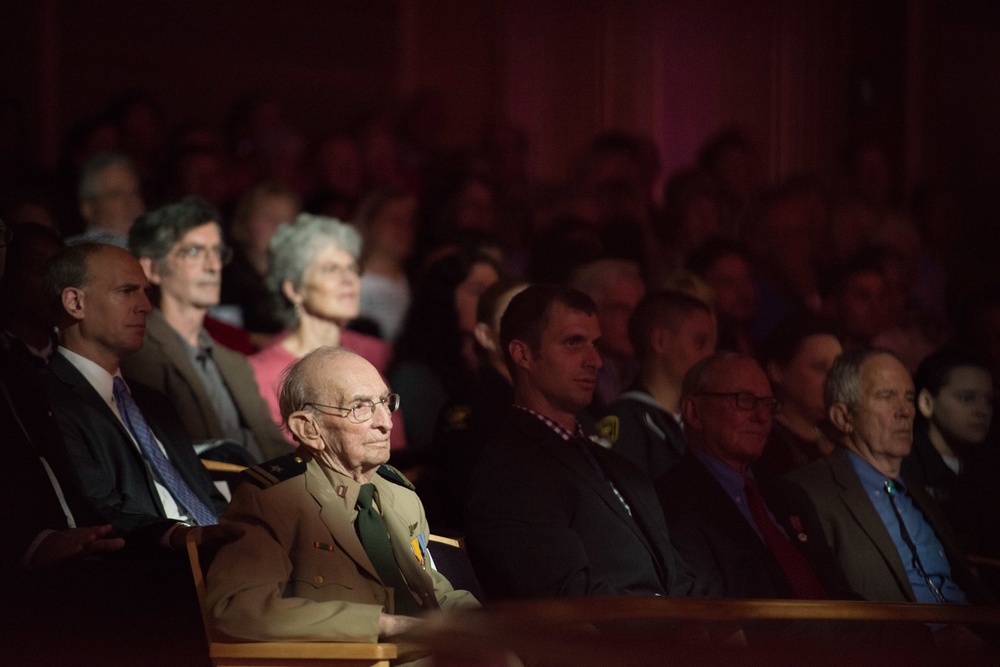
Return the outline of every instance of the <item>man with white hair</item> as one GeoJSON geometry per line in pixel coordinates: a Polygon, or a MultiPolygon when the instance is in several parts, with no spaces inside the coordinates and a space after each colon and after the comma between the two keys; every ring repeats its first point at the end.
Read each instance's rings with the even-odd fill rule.
{"type": "Polygon", "coordinates": [[[368,361],[345,349],[325,346],[306,354],[289,369],[282,383],[280,402],[282,419],[299,444],[298,451],[245,471],[247,482],[237,488],[230,510],[222,516],[223,525],[235,531],[236,539],[220,548],[207,576],[207,603],[220,630],[234,637],[265,641],[279,640],[372,642],[392,638],[420,623],[419,616],[436,609],[479,606],[470,592],[457,590],[435,569],[428,550],[429,530],[422,505],[411,484],[395,469],[387,465],[392,414],[399,406],[399,395],[390,393],[380,374],[368,361]]]}

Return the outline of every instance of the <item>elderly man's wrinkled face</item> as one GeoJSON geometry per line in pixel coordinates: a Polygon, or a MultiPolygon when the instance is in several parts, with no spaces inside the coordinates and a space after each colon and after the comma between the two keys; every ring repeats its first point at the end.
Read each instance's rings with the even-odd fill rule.
{"type": "Polygon", "coordinates": [[[390,411],[382,402],[390,393],[380,374],[369,362],[358,356],[333,357],[317,367],[311,375],[311,381],[324,388],[318,394],[317,402],[324,405],[313,405],[313,412],[321,436],[315,441],[302,440],[302,445],[310,449],[318,460],[327,467],[352,476],[370,474],[389,459],[392,422],[390,411]],[[359,421],[350,409],[368,402],[375,404],[370,417],[359,421]],[[331,409],[325,406],[348,409],[331,409]]]}
{"type": "Polygon", "coordinates": [[[857,405],[846,411],[847,446],[879,470],[885,462],[896,466],[900,460],[909,454],[912,444],[912,427],[915,414],[914,397],[914,385],[906,368],[892,356],[881,354],[865,360],[860,369],[860,395],[857,405]]]}
{"type": "Polygon", "coordinates": [[[692,431],[692,441],[703,451],[741,472],[761,456],[771,428],[773,412],[773,398],[769,382],[762,368],[753,359],[742,357],[720,362],[712,372],[712,379],[704,392],[684,399],[683,406],[686,430],[692,431]]]}

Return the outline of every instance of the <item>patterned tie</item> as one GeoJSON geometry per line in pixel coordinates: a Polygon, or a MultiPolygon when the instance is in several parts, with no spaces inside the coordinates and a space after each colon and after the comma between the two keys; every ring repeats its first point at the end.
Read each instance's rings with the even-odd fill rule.
{"type": "Polygon", "coordinates": [[[762,497],[754,480],[747,476],[744,481],[748,508],[766,544],[782,570],[788,583],[798,599],[823,599],[827,597],[826,592],[810,564],[770,517],[762,497]]]}
{"type": "Polygon", "coordinates": [[[383,584],[394,589],[394,613],[412,616],[417,615],[423,610],[412,595],[395,558],[383,518],[373,506],[373,500],[375,489],[372,483],[361,484],[356,507],[359,511],[356,527],[361,543],[375,568],[383,584]]]}
{"type": "Polygon", "coordinates": [[[145,459],[152,467],[155,473],[182,508],[201,526],[217,524],[218,520],[214,512],[201,501],[180,476],[156,442],[152,432],[124,382],[121,378],[116,376],[113,380],[114,396],[119,411],[126,425],[138,444],[145,459]]]}

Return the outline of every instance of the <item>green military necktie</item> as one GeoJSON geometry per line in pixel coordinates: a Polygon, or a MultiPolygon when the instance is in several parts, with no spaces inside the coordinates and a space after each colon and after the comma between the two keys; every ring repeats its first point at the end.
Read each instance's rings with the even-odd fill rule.
{"type": "Polygon", "coordinates": [[[383,518],[373,506],[375,488],[372,483],[361,485],[357,503],[358,515],[356,527],[361,542],[384,585],[394,589],[394,610],[396,614],[416,616],[423,610],[412,595],[395,558],[383,518]]]}

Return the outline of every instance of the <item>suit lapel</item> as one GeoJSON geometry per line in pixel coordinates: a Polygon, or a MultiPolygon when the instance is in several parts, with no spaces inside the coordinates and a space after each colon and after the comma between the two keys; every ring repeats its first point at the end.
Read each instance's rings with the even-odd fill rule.
{"type": "MultiPolygon", "coordinates": [[[[650,552],[658,564],[664,562],[662,555],[657,553],[639,524],[636,515],[641,516],[645,509],[631,492],[628,481],[620,479],[612,467],[601,466],[605,473],[633,509],[633,515],[629,514],[620,500],[614,493],[606,480],[602,478],[584,454],[580,452],[576,443],[565,441],[548,426],[536,417],[517,408],[513,408],[514,422],[522,431],[528,441],[544,441],[540,449],[555,458],[559,463],[569,469],[585,484],[597,493],[608,507],[635,533],[650,552]]],[[[606,452],[591,452],[600,455],[606,452]]]]}
{"type": "MultiPolygon", "coordinates": [[[[48,368],[54,376],[71,387],[74,394],[84,403],[90,405],[92,410],[103,417],[106,423],[116,430],[128,445],[124,449],[123,455],[132,457],[144,475],[150,496],[153,500],[161,516],[166,516],[158,492],[146,462],[137,447],[133,443],[133,436],[104,400],[82,374],[62,355],[57,352],[51,357],[48,368]]],[[[160,434],[154,429],[157,438],[161,438],[160,434]]]]}
{"type": "Polygon", "coordinates": [[[893,541],[851,465],[847,452],[838,448],[827,459],[834,479],[840,488],[840,498],[847,512],[852,515],[856,522],[867,535],[889,567],[897,583],[912,602],[914,598],[905,568],[893,541]]]}
{"type": "Polygon", "coordinates": [[[210,409],[212,403],[196,370],[193,366],[184,343],[165,320],[161,311],[156,310],[148,317],[147,344],[152,343],[160,347],[164,356],[171,360],[172,365],[186,384],[194,399],[194,403],[198,408],[200,420],[207,425],[215,437],[222,437],[222,430],[214,411],[210,409]]]}

